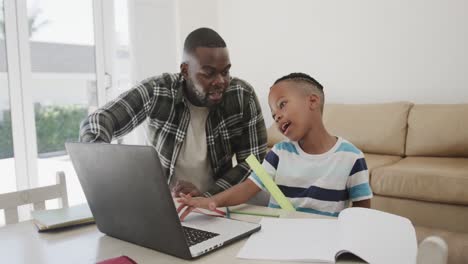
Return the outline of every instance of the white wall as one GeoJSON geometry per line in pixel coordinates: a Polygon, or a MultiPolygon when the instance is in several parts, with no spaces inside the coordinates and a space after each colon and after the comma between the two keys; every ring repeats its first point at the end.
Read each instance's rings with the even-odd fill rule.
{"type": "MultiPolygon", "coordinates": [[[[215,8],[213,25],[227,42],[233,64],[233,74],[250,82],[257,89],[268,126],[272,122],[267,104],[268,90],[274,80],[295,70],[309,73],[324,85],[328,102],[358,103],[386,102],[403,100],[419,103],[468,103],[468,0],[397,0],[387,1],[381,0],[327,1],[295,0],[225,0],[217,2],[217,7],[212,6],[212,1],[197,1],[188,8],[189,1],[179,1],[178,9],[187,9],[193,14],[198,11],[207,16],[207,11],[215,8]]],[[[191,28],[193,21],[180,18],[180,28],[191,28]]]]}
{"type": "Polygon", "coordinates": [[[134,60],[133,64],[135,69],[133,75],[137,81],[166,72],[171,72],[178,70],[176,40],[177,36],[176,25],[176,13],[174,0],[135,0],[128,2],[129,6],[129,27],[131,42],[131,52],[134,60]]]}
{"type": "MultiPolygon", "coordinates": [[[[132,82],[135,83],[152,76],[158,75],[168,72],[177,72],[179,68],[178,57],[178,44],[176,43],[178,38],[176,1],[170,0],[133,0],[128,2],[129,15],[130,54],[132,54],[132,82]]],[[[141,126],[125,136],[124,144],[146,144],[145,128],[141,126]]]]}
{"type": "Polygon", "coordinates": [[[219,5],[219,1],[215,0],[199,0],[195,1],[191,0],[177,0],[177,11],[178,37],[177,42],[179,46],[178,51],[180,55],[182,54],[183,44],[186,37],[190,32],[198,28],[203,27],[208,27],[218,31],[219,23],[218,19],[219,13],[218,9],[219,5]]]}

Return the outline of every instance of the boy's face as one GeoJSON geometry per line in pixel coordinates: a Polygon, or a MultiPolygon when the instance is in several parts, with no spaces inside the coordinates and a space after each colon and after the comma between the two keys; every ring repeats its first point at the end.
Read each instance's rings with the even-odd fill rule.
{"type": "Polygon", "coordinates": [[[305,137],[305,136],[311,128],[314,119],[311,114],[317,109],[316,95],[307,95],[302,89],[297,87],[299,84],[293,81],[281,81],[273,86],[270,90],[269,97],[269,104],[274,121],[275,121],[280,132],[292,141],[298,141],[305,137]]]}

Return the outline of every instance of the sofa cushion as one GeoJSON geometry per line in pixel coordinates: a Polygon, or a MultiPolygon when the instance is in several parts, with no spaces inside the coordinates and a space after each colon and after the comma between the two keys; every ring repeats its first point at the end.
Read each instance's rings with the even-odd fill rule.
{"type": "Polygon", "coordinates": [[[373,170],[371,178],[371,186],[374,193],[381,195],[419,200],[433,202],[468,205],[468,158],[448,158],[426,157],[407,157],[392,165],[380,167],[373,170]]]}
{"type": "Polygon", "coordinates": [[[273,123],[267,130],[267,146],[268,148],[272,148],[275,144],[283,140],[287,139],[279,130],[277,127],[276,123],[273,123]]]}
{"type": "Polygon", "coordinates": [[[410,111],[408,119],[408,131],[406,147],[406,155],[411,156],[435,156],[468,157],[468,104],[454,104],[452,105],[415,105],[410,111]]]}
{"type": "Polygon", "coordinates": [[[395,103],[369,104],[360,104],[356,105],[348,104],[326,104],[324,108],[324,114],[323,118],[325,126],[330,133],[347,139],[364,152],[369,153],[404,156],[408,112],[412,104],[408,102],[397,102],[395,103]]]}
{"type": "Polygon", "coordinates": [[[376,168],[387,165],[393,164],[397,162],[402,159],[400,156],[382,155],[378,154],[374,154],[364,153],[366,162],[369,172],[370,174],[376,168]]]}
{"type": "Polygon", "coordinates": [[[430,202],[408,199],[384,196],[378,195],[374,195],[371,201],[371,208],[398,215],[408,218],[415,225],[448,230],[454,232],[463,232],[468,233],[468,212],[468,206],[450,204],[444,203],[430,202]]]}

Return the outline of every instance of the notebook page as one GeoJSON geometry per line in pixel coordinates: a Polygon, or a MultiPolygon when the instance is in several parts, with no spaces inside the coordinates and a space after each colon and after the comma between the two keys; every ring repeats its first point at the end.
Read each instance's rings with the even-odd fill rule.
{"type": "Polygon", "coordinates": [[[343,249],[349,251],[370,263],[402,263],[400,264],[409,263],[413,264],[416,262],[417,250],[417,242],[414,227],[408,219],[395,215],[375,210],[363,208],[349,208],[341,211],[338,222],[341,224],[343,249]]]}
{"type": "Polygon", "coordinates": [[[329,262],[334,263],[336,251],[338,247],[338,221],[335,219],[293,219],[263,218],[260,223],[262,227],[260,231],[252,234],[237,256],[239,258],[269,260],[298,261],[306,261],[329,262]]]}

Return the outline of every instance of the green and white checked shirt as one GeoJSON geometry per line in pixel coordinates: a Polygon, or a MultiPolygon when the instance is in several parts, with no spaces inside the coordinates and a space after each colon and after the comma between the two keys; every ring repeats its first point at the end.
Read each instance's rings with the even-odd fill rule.
{"type": "MultiPolygon", "coordinates": [[[[148,78],[125,93],[115,100],[108,103],[89,116],[81,123],[80,134],[80,142],[110,142],[114,139],[121,137],[131,131],[147,119],[147,140],[157,150],[169,183],[174,173],[175,162],[183,143],[190,119],[190,115],[183,89],[185,82],[180,74],[166,74],[160,76],[148,78]]],[[[260,162],[264,158],[266,151],[267,134],[260,106],[253,88],[243,80],[236,78],[231,78],[230,84],[223,96],[222,102],[210,109],[206,125],[206,132],[208,148],[208,154],[214,174],[215,185],[209,188],[204,195],[209,196],[229,188],[247,178],[250,174],[250,170],[245,160],[250,154],[254,154],[260,162]],[[233,169],[232,165],[232,158],[235,153],[238,164],[233,169]]]]}

